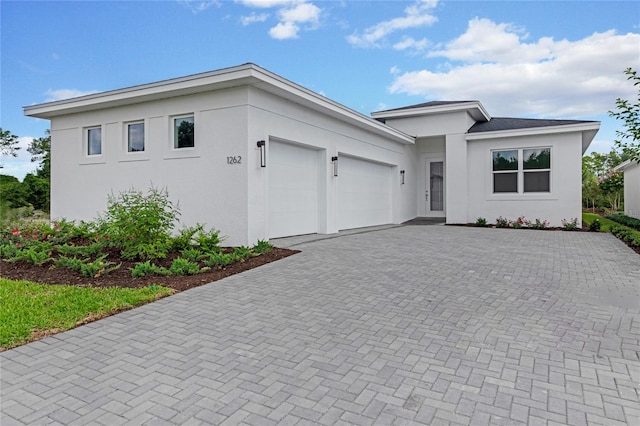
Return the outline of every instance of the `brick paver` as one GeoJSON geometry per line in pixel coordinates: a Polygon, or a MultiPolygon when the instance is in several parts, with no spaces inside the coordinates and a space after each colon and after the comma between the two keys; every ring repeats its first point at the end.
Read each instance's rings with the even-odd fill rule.
{"type": "Polygon", "coordinates": [[[302,254],[35,342],[0,354],[2,426],[17,424],[218,424],[229,425],[314,424],[396,425],[415,424],[637,424],[640,419],[639,387],[640,379],[640,257],[610,235],[603,234],[429,226],[403,226],[301,243],[302,254]]]}

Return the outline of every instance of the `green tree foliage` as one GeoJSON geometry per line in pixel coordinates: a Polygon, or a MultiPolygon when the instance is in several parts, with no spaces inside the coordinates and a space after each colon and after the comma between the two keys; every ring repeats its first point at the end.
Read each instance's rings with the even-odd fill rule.
{"type": "Polygon", "coordinates": [[[13,134],[8,130],[3,130],[0,126],[0,154],[3,156],[9,156],[16,157],[17,155],[17,151],[21,149],[18,145],[19,141],[17,136],[13,134]]]}
{"type": "Polygon", "coordinates": [[[37,177],[49,180],[50,178],[51,154],[51,138],[50,131],[48,128],[45,132],[46,137],[36,138],[32,140],[27,149],[32,156],[31,161],[40,163],[36,172],[37,177]]]}
{"type": "Polygon", "coordinates": [[[631,155],[631,159],[640,163],[640,77],[632,68],[628,68],[623,72],[629,77],[627,77],[638,89],[637,101],[634,103],[630,100],[626,100],[619,98],[616,101],[616,111],[609,111],[610,116],[622,121],[624,130],[616,132],[620,139],[615,141],[616,146],[620,149],[628,151],[631,155]]]}
{"type": "Polygon", "coordinates": [[[616,210],[621,207],[623,199],[623,174],[618,172],[613,172],[613,168],[619,164],[631,158],[632,154],[628,149],[613,149],[609,153],[605,154],[595,152],[583,157],[582,162],[582,197],[584,206],[588,208],[595,208],[616,210]]]}

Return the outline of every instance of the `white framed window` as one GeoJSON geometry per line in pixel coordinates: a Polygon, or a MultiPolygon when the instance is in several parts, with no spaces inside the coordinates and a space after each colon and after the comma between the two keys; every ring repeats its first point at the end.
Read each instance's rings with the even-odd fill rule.
{"type": "Polygon", "coordinates": [[[540,148],[526,148],[495,150],[491,151],[492,160],[493,194],[500,194],[551,193],[551,148],[547,147],[540,148]]]}
{"type": "Polygon", "coordinates": [[[93,126],[85,129],[86,145],[86,154],[89,156],[97,156],[102,155],[102,126],[93,126]]]}
{"type": "Polygon", "coordinates": [[[185,115],[185,116],[172,117],[173,139],[173,149],[194,148],[195,146],[195,124],[194,115],[185,115]]]}
{"type": "Polygon", "coordinates": [[[145,152],[145,128],[144,121],[135,122],[127,123],[126,128],[127,152],[131,153],[134,152],[145,152]]]}

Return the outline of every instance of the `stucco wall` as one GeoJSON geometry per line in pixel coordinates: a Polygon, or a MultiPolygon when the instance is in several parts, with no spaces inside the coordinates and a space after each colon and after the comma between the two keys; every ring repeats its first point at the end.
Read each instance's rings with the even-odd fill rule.
{"type": "Polygon", "coordinates": [[[640,219],[640,165],[633,162],[627,166],[624,171],[624,211],[626,215],[640,219]]]}
{"type": "Polygon", "coordinates": [[[468,142],[467,180],[468,188],[468,202],[466,216],[461,222],[474,222],[479,217],[484,217],[491,224],[500,216],[513,220],[522,215],[533,221],[537,218],[550,221],[551,226],[561,226],[563,219],[581,218],[581,136],[578,132],[571,134],[552,134],[532,136],[510,137],[485,140],[472,140],[468,142]],[[547,193],[507,194],[494,194],[492,187],[492,157],[491,150],[502,149],[533,148],[551,147],[551,191],[547,193]]]}
{"type": "Polygon", "coordinates": [[[230,236],[228,244],[246,244],[247,226],[247,164],[251,162],[247,148],[247,88],[238,88],[159,101],[66,116],[52,119],[52,217],[79,220],[91,220],[107,206],[107,194],[116,194],[129,188],[145,190],[152,184],[157,187],[166,187],[172,200],[180,204],[182,223],[189,225],[200,223],[220,230],[222,235],[230,236]],[[173,150],[172,115],[195,114],[195,149],[173,150]],[[136,120],[145,120],[145,153],[128,153],[126,148],[125,123],[136,120]],[[102,125],[102,155],[87,157],[83,148],[84,129],[90,125],[102,125]],[[248,161],[233,165],[226,164],[226,156],[240,156],[248,161]]]}
{"type": "MultiPolygon", "coordinates": [[[[331,156],[342,155],[364,159],[388,165],[393,167],[392,191],[393,203],[392,217],[394,223],[400,223],[415,217],[415,175],[414,146],[394,142],[385,137],[345,123],[333,117],[319,113],[256,88],[250,88],[249,131],[249,152],[255,147],[255,141],[262,140],[267,141],[267,154],[270,140],[292,143],[319,150],[320,189],[319,208],[319,233],[334,233],[338,231],[336,219],[336,195],[338,180],[332,174],[331,156]],[[400,170],[405,170],[405,185],[400,184],[400,170]]],[[[259,167],[257,158],[248,167],[249,190],[249,240],[263,239],[269,235],[265,215],[269,201],[267,193],[268,183],[268,171],[259,167]]],[[[270,163],[267,157],[267,170],[270,163]]]]}

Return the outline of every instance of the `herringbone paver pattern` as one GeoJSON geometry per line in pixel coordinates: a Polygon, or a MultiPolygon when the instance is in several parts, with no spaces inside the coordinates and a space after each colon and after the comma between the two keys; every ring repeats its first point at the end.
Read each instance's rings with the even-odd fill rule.
{"type": "Polygon", "coordinates": [[[113,425],[212,424],[233,425],[310,424],[398,425],[421,424],[542,424],[597,425],[639,424],[640,342],[640,257],[610,235],[602,234],[466,228],[438,226],[406,226],[300,244],[302,254],[0,354],[2,425],[27,424],[113,425]]]}

